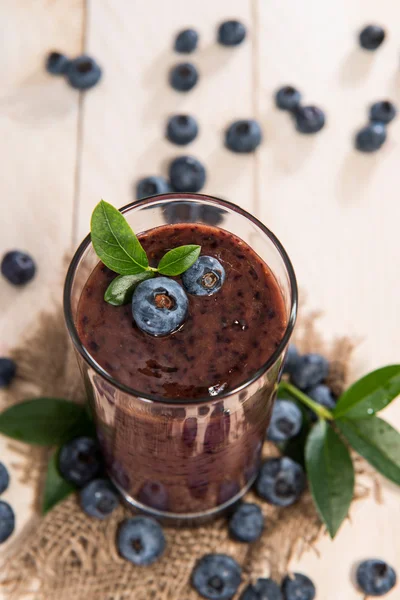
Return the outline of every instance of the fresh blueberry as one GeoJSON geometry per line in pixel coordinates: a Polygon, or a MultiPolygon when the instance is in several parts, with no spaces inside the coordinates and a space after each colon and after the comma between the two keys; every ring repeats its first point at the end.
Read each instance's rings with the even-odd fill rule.
{"type": "Polygon", "coordinates": [[[182,274],[182,282],[187,292],[192,295],[203,296],[212,295],[219,291],[224,283],[225,279],[225,269],[217,259],[210,256],[202,255],[193,265],[182,274]]]}
{"type": "Polygon", "coordinates": [[[188,310],[188,299],[182,287],[175,280],[164,277],[157,277],[142,282],[135,289],[132,300],[132,310],[133,318],[139,328],[146,333],[155,336],[165,336],[177,330],[184,322],[186,318],[188,310]]]}
{"type": "Polygon", "coordinates": [[[306,480],[302,466],[287,457],[267,459],[262,465],[256,483],[256,490],[259,496],[273,505],[285,507],[290,506],[298,500],[305,488],[306,480]]]}
{"type": "Polygon", "coordinates": [[[315,106],[299,106],[294,112],[296,127],[299,132],[305,134],[314,134],[320,131],[324,127],[326,119],[325,114],[321,109],[315,106]]]}
{"type": "Polygon", "coordinates": [[[204,187],[206,180],[206,171],[203,165],[195,158],[191,156],[181,156],[172,161],[169,168],[169,175],[171,184],[174,191],[181,192],[198,192],[204,187]]]}
{"type": "Polygon", "coordinates": [[[102,457],[97,442],[91,438],[82,436],[74,439],[68,442],[61,447],[58,460],[59,470],[63,478],[69,482],[79,487],[82,487],[97,477],[100,473],[102,469],[102,457]]]}
{"type": "Polygon", "coordinates": [[[269,578],[262,578],[257,580],[255,584],[249,584],[240,596],[240,600],[283,600],[282,592],[276,582],[269,578]]]}
{"type": "Polygon", "coordinates": [[[387,135],[386,131],[386,127],[384,123],[373,121],[359,131],[356,136],[355,141],[355,146],[358,151],[370,153],[377,151],[381,148],[386,140],[387,135]]]}
{"type": "Polygon", "coordinates": [[[165,178],[160,176],[149,176],[138,180],[136,187],[136,196],[138,200],[158,194],[170,193],[171,189],[169,184],[165,178]]]}
{"type": "Polygon", "coordinates": [[[369,115],[371,120],[380,122],[386,124],[390,123],[396,116],[397,110],[393,103],[387,100],[381,101],[375,103],[371,106],[369,115]]]}
{"type": "Polygon", "coordinates": [[[8,488],[9,484],[9,475],[8,471],[3,463],[0,462],[0,494],[1,494],[8,488]]]}
{"type": "Polygon", "coordinates": [[[300,431],[302,424],[302,413],[298,406],[290,400],[282,399],[277,399],[274,405],[271,418],[270,424],[267,431],[267,438],[272,441],[277,442],[283,442],[296,436],[300,431]]]}
{"type": "Polygon", "coordinates": [[[300,356],[296,347],[292,344],[290,344],[287,351],[283,366],[283,372],[289,374],[291,373],[297,363],[297,362],[300,357],[300,356]]]}
{"type": "Polygon", "coordinates": [[[297,89],[292,86],[287,85],[281,88],[276,92],[275,97],[276,106],[280,109],[285,110],[292,111],[299,107],[301,100],[301,94],[297,89]]]}
{"type": "Polygon", "coordinates": [[[80,492],[80,501],[83,511],[90,516],[100,519],[104,519],[112,513],[119,503],[119,497],[114,487],[108,479],[95,479],[87,484],[80,492]]]}
{"type": "Polygon", "coordinates": [[[10,505],[6,502],[0,500],[0,544],[6,541],[10,537],[14,530],[15,526],[15,517],[14,512],[10,505]]]}
{"type": "Polygon", "coordinates": [[[246,36],[246,29],[244,25],[240,22],[236,20],[231,20],[221,23],[218,29],[218,42],[225,46],[236,46],[242,43],[246,36]]]}
{"type": "Polygon", "coordinates": [[[11,383],[15,377],[16,373],[16,364],[11,358],[0,357],[0,389],[6,387],[11,384],[11,383]]]}
{"type": "Polygon", "coordinates": [[[306,394],[312,399],[316,402],[329,410],[333,410],[336,406],[336,402],[334,397],[330,389],[327,385],[323,384],[319,384],[310,388],[306,389],[306,394]]]}
{"type": "Polygon", "coordinates": [[[378,559],[370,559],[362,562],[358,567],[356,573],[357,582],[360,588],[366,595],[376,597],[385,595],[395,586],[397,577],[394,569],[385,562],[378,559]]]}
{"type": "Polygon", "coordinates": [[[229,522],[229,532],[232,538],[238,541],[248,543],[256,541],[261,536],[264,526],[264,517],[260,507],[256,504],[242,502],[235,510],[229,522]]]}
{"type": "Polygon", "coordinates": [[[313,600],[316,596],[316,589],[311,579],[304,575],[299,573],[294,573],[292,577],[286,576],[282,583],[282,589],[285,600],[313,600]]]}
{"type": "Polygon", "coordinates": [[[385,30],[381,27],[377,25],[368,25],[360,32],[359,36],[359,40],[361,47],[367,50],[373,51],[377,49],[383,42],[385,38],[385,30]]]}
{"type": "Polygon", "coordinates": [[[57,75],[65,74],[69,66],[70,62],[66,56],[59,52],[53,51],[47,57],[45,66],[47,71],[52,74],[57,75]]]}
{"type": "Polygon", "coordinates": [[[66,72],[66,76],[69,83],[72,87],[81,90],[85,90],[93,87],[100,81],[102,74],[101,68],[93,58],[87,55],[81,55],[70,62],[66,72]]]}
{"type": "Polygon", "coordinates": [[[167,139],[171,142],[178,145],[186,145],[195,139],[198,133],[198,125],[196,119],[189,115],[175,115],[168,120],[166,134],[167,139]]]}
{"type": "Polygon", "coordinates": [[[302,390],[315,386],[325,380],[328,374],[329,368],[329,364],[326,358],[318,354],[311,353],[301,356],[292,370],[291,377],[292,383],[302,390]]]}
{"type": "Polygon", "coordinates": [[[235,594],[241,582],[241,567],[232,557],[222,554],[208,554],[201,558],[197,563],[193,571],[191,580],[193,586],[200,595],[210,600],[230,600],[235,594]]]}
{"type": "Polygon", "coordinates": [[[162,555],[165,549],[166,543],[163,531],[158,522],[151,518],[142,516],[137,516],[123,521],[119,528],[117,536],[117,546],[122,557],[136,565],[145,566],[152,564],[162,555]]]}
{"type": "Polygon", "coordinates": [[[254,151],[260,144],[262,140],[262,133],[261,128],[258,122],[254,120],[240,120],[232,123],[225,132],[225,143],[227,148],[234,152],[241,153],[249,153],[254,151]]]}
{"type": "Polygon", "coordinates": [[[24,285],[33,279],[36,271],[36,266],[34,261],[31,256],[26,253],[17,250],[6,252],[1,263],[1,273],[9,282],[15,285],[24,285]]]}
{"type": "Polygon", "coordinates": [[[162,483],[154,481],[146,481],[140,489],[138,495],[138,500],[143,504],[150,507],[163,512],[168,511],[168,493],[166,487],[162,483]]]}
{"type": "Polygon", "coordinates": [[[183,53],[191,53],[195,51],[197,47],[199,37],[197,31],[189,28],[179,32],[175,40],[174,48],[176,52],[183,53]]]}
{"type": "Polygon", "coordinates": [[[181,63],[176,65],[171,69],[169,77],[170,84],[174,89],[178,91],[185,92],[191,90],[196,84],[198,80],[199,75],[197,69],[193,64],[189,63],[181,63]]]}

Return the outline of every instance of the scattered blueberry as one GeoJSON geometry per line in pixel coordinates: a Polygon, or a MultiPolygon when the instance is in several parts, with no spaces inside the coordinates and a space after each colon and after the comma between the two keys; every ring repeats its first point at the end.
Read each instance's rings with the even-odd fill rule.
{"type": "Polygon", "coordinates": [[[0,389],[6,387],[11,384],[11,383],[15,377],[16,373],[16,365],[14,361],[10,358],[0,357],[0,389]]]}
{"type": "Polygon", "coordinates": [[[276,92],[275,97],[276,106],[280,109],[285,110],[292,111],[299,107],[301,100],[301,94],[297,89],[292,86],[287,85],[281,88],[276,92]]]}
{"type": "Polygon", "coordinates": [[[372,51],[377,49],[383,42],[385,38],[385,30],[381,27],[377,25],[368,25],[360,32],[359,37],[359,41],[362,48],[372,51]]]}
{"type": "Polygon", "coordinates": [[[241,153],[249,153],[254,151],[260,144],[262,140],[262,133],[261,128],[258,122],[254,120],[240,120],[232,123],[225,132],[225,143],[227,148],[234,152],[241,153]]]}
{"type": "Polygon", "coordinates": [[[378,559],[370,559],[363,562],[358,566],[356,574],[357,583],[361,589],[366,595],[376,597],[382,596],[386,594],[395,586],[397,577],[394,569],[385,562],[378,559]]]}
{"type": "Polygon", "coordinates": [[[203,165],[196,158],[189,156],[181,156],[172,161],[169,168],[169,175],[171,184],[174,191],[181,192],[198,192],[204,187],[206,180],[206,171],[203,165]]]}
{"type": "Polygon", "coordinates": [[[80,500],[81,506],[85,513],[93,517],[100,519],[104,519],[112,513],[119,503],[119,498],[117,492],[111,482],[106,479],[95,479],[87,484],[80,492],[80,500]]]}
{"type": "Polygon", "coordinates": [[[167,490],[163,484],[155,481],[149,481],[143,484],[139,491],[138,496],[138,501],[145,505],[160,511],[168,511],[168,494],[167,490]]]}
{"type": "Polygon", "coordinates": [[[267,459],[262,465],[256,483],[256,490],[259,496],[272,504],[279,506],[286,507],[291,505],[298,500],[305,488],[306,480],[302,466],[287,457],[267,459]]]}
{"type": "Polygon", "coordinates": [[[244,25],[240,22],[236,20],[231,20],[221,23],[218,29],[218,42],[225,46],[236,46],[242,43],[246,36],[246,29],[244,25]]]}
{"type": "Polygon", "coordinates": [[[188,299],[182,287],[175,280],[164,277],[158,277],[141,282],[135,289],[132,300],[132,312],[133,318],[139,328],[146,333],[155,336],[162,336],[167,335],[178,329],[184,322],[186,318],[188,310],[188,299]]]}
{"type": "Polygon", "coordinates": [[[202,255],[193,265],[182,274],[182,283],[188,293],[192,295],[203,296],[214,294],[220,290],[225,280],[225,270],[221,263],[215,258],[210,256],[202,255]]]}
{"type": "Polygon", "coordinates": [[[179,145],[185,145],[193,141],[197,137],[198,131],[198,125],[196,119],[189,115],[175,115],[168,120],[166,134],[167,139],[173,143],[179,145]]]}
{"type": "Polygon", "coordinates": [[[151,518],[142,516],[137,516],[123,521],[119,528],[117,536],[117,543],[119,551],[122,557],[136,565],[145,566],[152,564],[162,555],[165,549],[166,543],[163,531],[158,522],[151,518]]]}
{"type": "Polygon", "coordinates": [[[0,494],[1,494],[8,488],[9,484],[9,475],[8,471],[3,463],[0,462],[0,494]]]}
{"type": "Polygon", "coordinates": [[[370,153],[377,151],[381,148],[385,141],[387,136],[385,124],[373,121],[358,132],[355,139],[355,146],[358,151],[370,153]]]}
{"type": "Polygon", "coordinates": [[[232,538],[238,541],[248,543],[256,541],[261,536],[264,526],[264,517],[260,507],[256,504],[243,502],[236,508],[229,522],[229,532],[232,538]]]}
{"type": "Polygon", "coordinates": [[[292,577],[286,576],[282,583],[282,589],[285,600],[313,600],[316,596],[316,589],[312,581],[305,575],[298,573],[294,573],[292,577]]]}
{"type": "Polygon", "coordinates": [[[256,584],[249,584],[240,596],[240,600],[283,600],[282,592],[276,582],[269,578],[262,578],[257,580],[256,584]]]}
{"type": "Polygon", "coordinates": [[[325,380],[328,374],[329,368],[329,364],[326,358],[321,355],[312,353],[301,356],[292,370],[291,377],[292,383],[302,390],[315,386],[325,380]]]}
{"type": "Polygon", "coordinates": [[[267,431],[267,438],[272,441],[277,442],[284,442],[296,436],[300,431],[302,424],[302,413],[298,406],[290,400],[282,399],[277,399],[275,402],[272,413],[270,424],[267,431]]]}
{"type": "Polygon", "coordinates": [[[292,344],[290,344],[287,351],[283,366],[283,372],[286,373],[290,374],[293,369],[295,366],[300,356],[296,347],[292,344]]]}
{"type": "Polygon", "coordinates": [[[85,90],[93,87],[100,81],[102,74],[101,68],[93,58],[87,55],[81,55],[75,59],[71,60],[66,71],[66,76],[69,83],[72,87],[81,90],[85,90]]]}
{"type": "Polygon", "coordinates": [[[326,119],[325,114],[321,109],[315,106],[299,106],[294,112],[295,119],[296,123],[296,127],[299,132],[305,134],[313,134],[318,132],[324,127],[326,119]]]}
{"type": "Polygon", "coordinates": [[[149,176],[138,180],[136,187],[136,196],[138,200],[154,195],[159,194],[169,193],[171,190],[170,186],[168,182],[164,177],[158,176],[149,176]]]}
{"type": "Polygon", "coordinates": [[[70,63],[69,59],[61,53],[54,51],[47,56],[45,67],[48,72],[54,75],[58,75],[65,74],[68,67],[70,63]]]}
{"type": "Polygon", "coordinates": [[[34,261],[29,254],[16,250],[5,253],[1,263],[1,273],[9,282],[15,285],[24,285],[33,279],[36,271],[36,266],[34,261]]]}
{"type": "Polygon", "coordinates": [[[10,537],[14,530],[15,526],[15,517],[14,512],[10,505],[4,501],[0,501],[0,544],[6,541],[10,537]]]}
{"type": "Polygon", "coordinates": [[[393,103],[387,100],[381,101],[375,103],[371,106],[369,115],[371,120],[380,122],[386,124],[390,123],[396,116],[397,110],[393,103]]]}
{"type": "Polygon", "coordinates": [[[210,600],[230,600],[235,594],[241,582],[241,567],[232,557],[222,554],[208,554],[201,558],[197,563],[193,571],[191,580],[193,586],[200,595],[210,600]]]}
{"type": "Polygon", "coordinates": [[[58,460],[59,470],[63,478],[78,487],[82,487],[97,477],[100,473],[102,469],[102,457],[97,442],[91,438],[82,436],[74,439],[68,442],[61,447],[58,460]]]}
{"type": "Polygon", "coordinates": [[[324,384],[319,384],[306,390],[306,394],[312,399],[319,404],[323,406],[329,410],[333,410],[336,406],[336,402],[334,397],[329,387],[324,384]]]}
{"type": "Polygon", "coordinates": [[[198,39],[199,37],[197,31],[189,28],[181,31],[177,36],[175,40],[174,48],[176,52],[183,53],[191,53],[196,50],[198,43],[198,39]]]}
{"type": "Polygon", "coordinates": [[[189,63],[180,63],[173,67],[170,72],[169,79],[171,85],[174,89],[178,91],[185,92],[191,90],[196,84],[198,80],[199,75],[197,69],[193,64],[189,63]]]}

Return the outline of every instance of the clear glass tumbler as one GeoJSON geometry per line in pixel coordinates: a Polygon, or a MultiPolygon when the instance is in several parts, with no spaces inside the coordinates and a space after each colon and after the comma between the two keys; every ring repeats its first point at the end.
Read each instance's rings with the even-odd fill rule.
{"type": "Polygon", "coordinates": [[[254,482],[260,463],[261,451],[273,404],[287,346],[296,320],[297,304],[297,289],[294,271],[285,250],[275,236],[253,216],[236,205],[213,197],[187,193],[156,196],[132,203],[121,210],[137,234],[165,224],[183,222],[216,225],[240,237],[264,260],[274,275],[283,293],[287,322],[285,333],[275,352],[247,382],[226,393],[202,399],[168,400],[129,388],[121,383],[97,364],[79,338],[75,322],[80,295],[90,273],[98,262],[89,234],[80,245],[70,265],[65,284],[64,303],[66,323],[74,345],[95,421],[99,440],[103,450],[109,475],[129,504],[156,517],[173,518],[182,521],[209,517],[220,513],[240,498],[254,482]]]}

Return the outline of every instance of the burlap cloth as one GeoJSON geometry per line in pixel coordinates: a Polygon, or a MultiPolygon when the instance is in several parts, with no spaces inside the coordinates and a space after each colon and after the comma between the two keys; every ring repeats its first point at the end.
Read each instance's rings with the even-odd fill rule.
{"type": "MultiPolygon", "coordinates": [[[[233,556],[243,566],[244,576],[241,591],[250,580],[262,576],[271,576],[278,579],[286,572],[292,556],[312,546],[323,530],[308,491],[295,506],[283,509],[260,503],[266,519],[266,528],[260,540],[250,545],[237,543],[229,539],[225,519],[221,518],[212,524],[192,529],[165,528],[167,549],[163,558],[150,567],[136,567],[122,559],[117,553],[115,541],[116,529],[120,521],[131,513],[123,505],[107,520],[101,521],[87,517],[79,508],[75,495],[54,508],[46,517],[35,516],[24,531],[10,545],[0,570],[0,589],[7,600],[196,600],[200,598],[190,585],[190,574],[198,558],[209,552],[222,552],[233,556]]],[[[84,393],[74,354],[65,329],[61,308],[59,307],[51,314],[43,314],[39,319],[36,330],[12,353],[18,363],[19,377],[0,409],[29,397],[42,395],[66,398],[78,402],[84,401],[84,393]]],[[[317,315],[302,316],[295,332],[295,342],[302,351],[322,351],[331,361],[330,384],[337,394],[342,390],[347,380],[352,343],[346,338],[336,340],[329,348],[321,342],[315,324],[317,315]]],[[[10,442],[15,451],[23,455],[22,468],[14,475],[36,487],[38,505],[48,451],[10,442]]],[[[265,443],[264,456],[278,455],[274,445],[265,443]]],[[[251,491],[245,500],[259,502],[251,491]]]]}

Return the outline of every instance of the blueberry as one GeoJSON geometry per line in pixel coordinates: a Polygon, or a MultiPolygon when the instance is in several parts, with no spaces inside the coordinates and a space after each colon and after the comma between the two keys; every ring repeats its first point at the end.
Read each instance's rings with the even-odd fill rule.
{"type": "Polygon", "coordinates": [[[143,504],[150,507],[163,512],[168,511],[168,505],[169,503],[167,490],[163,484],[155,481],[146,481],[140,489],[138,495],[138,500],[143,504]]]}
{"type": "Polygon", "coordinates": [[[15,517],[14,512],[10,505],[4,501],[0,501],[0,544],[6,541],[10,537],[13,532],[15,528],[15,517]]]}
{"type": "Polygon", "coordinates": [[[225,46],[236,46],[242,43],[246,36],[246,29],[244,25],[240,22],[236,20],[231,20],[221,23],[218,29],[218,42],[225,46]]]}
{"type": "Polygon", "coordinates": [[[259,496],[271,504],[279,506],[286,507],[291,505],[298,500],[305,488],[306,480],[302,466],[287,457],[267,459],[262,465],[256,483],[256,490],[259,496]]]}
{"type": "Polygon", "coordinates": [[[36,271],[36,266],[34,261],[31,256],[26,253],[17,250],[6,252],[1,263],[1,273],[9,282],[15,285],[24,285],[33,279],[36,271]]]}
{"type": "Polygon", "coordinates": [[[178,91],[185,92],[191,90],[196,84],[198,80],[199,75],[197,69],[193,64],[189,63],[179,63],[172,68],[170,72],[169,77],[170,84],[174,89],[178,91]]]}
{"type": "Polygon", "coordinates": [[[9,475],[8,471],[3,463],[0,462],[0,494],[1,494],[8,488],[9,484],[9,475]]]}
{"type": "Polygon", "coordinates": [[[254,120],[240,120],[232,123],[227,129],[225,135],[225,143],[227,148],[234,152],[241,153],[249,153],[254,151],[260,144],[262,140],[262,133],[261,128],[258,122],[254,120]]]}
{"type": "Polygon", "coordinates": [[[184,322],[186,318],[188,310],[188,299],[182,287],[174,280],[164,277],[158,277],[141,282],[135,289],[132,300],[132,310],[133,318],[139,328],[146,333],[155,336],[162,336],[170,334],[179,328],[184,322]]]}
{"type": "Polygon", "coordinates": [[[292,86],[287,85],[281,88],[276,92],[275,97],[276,106],[280,109],[285,110],[292,111],[299,107],[301,100],[301,94],[297,89],[292,86]]]}
{"type": "Polygon", "coordinates": [[[358,132],[355,139],[355,146],[358,151],[370,153],[380,149],[386,140],[387,135],[386,131],[386,127],[384,123],[373,121],[358,132]]]}
{"type": "Polygon", "coordinates": [[[74,439],[68,442],[61,447],[58,460],[59,470],[63,478],[69,482],[79,487],[82,487],[97,477],[100,473],[102,469],[102,457],[97,442],[91,438],[82,436],[74,439]]]}
{"type": "Polygon", "coordinates": [[[193,141],[197,137],[198,131],[198,125],[196,119],[189,115],[175,115],[168,120],[166,134],[167,139],[173,143],[179,145],[185,145],[193,141]]]}
{"type": "Polygon", "coordinates": [[[316,589],[312,581],[305,575],[298,573],[294,573],[292,577],[286,576],[282,583],[282,589],[285,600],[314,600],[316,593],[316,589]]]}
{"type": "Polygon", "coordinates": [[[387,100],[385,101],[380,101],[375,103],[371,106],[369,116],[372,121],[377,121],[386,124],[390,123],[396,116],[397,110],[393,103],[387,100]]]}
{"type": "Polygon", "coordinates": [[[151,196],[158,194],[170,193],[171,189],[169,184],[165,178],[160,176],[149,176],[138,180],[136,187],[136,196],[138,200],[151,196]]]}
{"type": "Polygon", "coordinates": [[[302,413],[298,406],[290,400],[282,399],[277,399],[274,405],[271,418],[270,424],[267,431],[267,438],[272,441],[277,442],[283,442],[296,436],[300,431],[302,424],[302,413]]]}
{"type": "Polygon", "coordinates": [[[65,74],[69,66],[70,62],[66,56],[59,52],[53,51],[47,57],[45,65],[47,71],[52,74],[57,75],[65,74]]]}
{"type": "Polygon", "coordinates": [[[72,87],[81,90],[85,90],[93,87],[100,81],[102,74],[101,68],[93,58],[87,55],[81,55],[70,62],[66,72],[66,76],[69,83],[72,87]]]}
{"type": "Polygon", "coordinates": [[[296,347],[292,344],[291,343],[288,348],[284,362],[283,367],[283,372],[286,373],[290,374],[294,368],[297,363],[297,362],[300,357],[296,347]]]}
{"type": "Polygon", "coordinates": [[[264,526],[264,517],[260,507],[256,504],[248,503],[243,502],[236,508],[229,522],[229,532],[232,538],[238,541],[248,543],[256,541],[261,536],[264,526]]]}
{"type": "Polygon", "coordinates": [[[190,295],[203,296],[212,295],[219,291],[224,283],[225,279],[225,269],[217,259],[213,257],[204,255],[199,258],[189,269],[182,274],[182,282],[185,289],[190,295]]]}
{"type": "Polygon", "coordinates": [[[302,390],[315,386],[325,380],[328,374],[329,368],[329,363],[322,355],[312,353],[301,356],[292,370],[291,377],[292,383],[302,390]]]}
{"type": "Polygon", "coordinates": [[[191,580],[193,586],[200,595],[210,600],[230,600],[235,594],[241,582],[241,567],[232,557],[222,554],[208,554],[201,558],[197,563],[193,571],[191,580]]]}
{"type": "Polygon", "coordinates": [[[95,479],[87,484],[80,492],[80,501],[83,511],[90,516],[100,519],[104,519],[112,513],[119,503],[119,498],[117,492],[111,482],[106,479],[95,479]]]}
{"type": "Polygon", "coordinates": [[[385,562],[378,559],[370,559],[361,563],[358,567],[356,573],[357,582],[362,591],[369,596],[377,597],[385,595],[395,586],[397,577],[394,569],[385,562]]]}
{"type": "Polygon", "coordinates": [[[172,161],[169,168],[169,175],[171,184],[174,191],[181,192],[198,192],[204,187],[206,180],[206,171],[203,165],[195,158],[191,156],[181,156],[172,161]]]}
{"type": "Polygon", "coordinates": [[[158,522],[151,518],[142,516],[137,516],[123,521],[119,528],[117,536],[117,546],[122,557],[136,565],[143,566],[149,565],[155,562],[163,553],[165,549],[166,543],[163,531],[158,522]]]}
{"type": "Polygon", "coordinates": [[[319,384],[310,388],[306,389],[306,394],[312,399],[319,404],[323,406],[329,410],[333,410],[336,406],[336,402],[331,391],[329,387],[323,384],[319,384]]]}
{"type": "Polygon", "coordinates": [[[294,113],[297,131],[304,134],[313,134],[318,132],[324,127],[326,119],[325,114],[321,109],[315,106],[299,106],[294,113]]]}
{"type": "Polygon", "coordinates": [[[280,588],[276,582],[269,578],[262,578],[257,580],[255,584],[249,584],[240,596],[240,600],[284,600],[280,588]]]}
{"type": "Polygon", "coordinates": [[[6,387],[11,384],[16,375],[16,365],[14,361],[10,358],[0,357],[0,389],[6,387]]]}
{"type": "Polygon", "coordinates": [[[372,51],[377,49],[383,42],[385,38],[385,30],[381,27],[377,25],[368,25],[360,32],[359,37],[359,41],[362,48],[372,51]]]}
{"type": "Polygon", "coordinates": [[[195,51],[197,47],[199,37],[197,32],[193,29],[189,29],[181,30],[176,37],[175,42],[174,48],[176,52],[183,53],[191,53],[195,51]]]}

